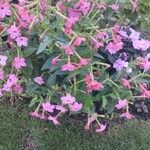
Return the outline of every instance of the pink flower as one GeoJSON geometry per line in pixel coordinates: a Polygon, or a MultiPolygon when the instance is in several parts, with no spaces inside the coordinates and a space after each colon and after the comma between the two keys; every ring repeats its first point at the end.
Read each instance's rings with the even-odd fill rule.
{"type": "Polygon", "coordinates": [[[13,91],[14,89],[15,93],[21,94],[23,91],[23,87],[22,89],[21,85],[17,84],[13,86],[13,91]]]}
{"type": "Polygon", "coordinates": [[[145,72],[148,72],[150,69],[150,60],[149,62],[148,58],[138,57],[137,60],[137,64],[142,70],[143,68],[145,72]]]}
{"type": "Polygon", "coordinates": [[[131,0],[131,4],[132,4],[133,11],[137,10],[139,4],[139,0],[131,0]]]}
{"type": "Polygon", "coordinates": [[[58,61],[60,56],[56,56],[58,57],[53,58],[51,62],[53,66],[57,66],[58,65],[58,61]]]}
{"type": "Polygon", "coordinates": [[[75,102],[75,97],[74,97],[69,94],[65,95],[67,96],[62,96],[61,99],[63,105],[72,104],[75,102]]]}
{"type": "Polygon", "coordinates": [[[65,6],[63,2],[61,1],[57,1],[56,6],[61,12],[64,12],[65,10],[65,6]]]}
{"type": "Polygon", "coordinates": [[[72,47],[69,45],[63,45],[62,47],[67,55],[73,55],[74,54],[74,50],[73,47],[72,47]]]}
{"type": "Polygon", "coordinates": [[[100,128],[96,129],[96,131],[97,133],[102,132],[106,129],[107,125],[105,124],[100,124],[100,128]]]}
{"type": "Polygon", "coordinates": [[[70,110],[74,112],[80,111],[82,108],[82,103],[78,104],[80,103],[74,102],[73,104],[69,105],[70,110]]]}
{"type": "Polygon", "coordinates": [[[12,86],[12,85],[16,85],[18,81],[18,77],[14,74],[9,74],[9,76],[7,80],[6,84],[12,86]]]}
{"type": "Polygon", "coordinates": [[[45,102],[47,103],[42,103],[43,110],[48,112],[53,113],[54,111],[55,106],[51,104],[49,103],[51,102],[45,102]]]}
{"type": "Polygon", "coordinates": [[[60,106],[61,105],[56,105],[56,109],[63,113],[65,113],[67,111],[62,105],[60,106]]]}
{"type": "Polygon", "coordinates": [[[103,83],[100,83],[94,80],[92,80],[87,86],[87,90],[90,94],[92,91],[97,91],[102,89],[103,88],[105,87],[101,84],[103,83]]]}
{"type": "Polygon", "coordinates": [[[19,6],[18,9],[18,13],[21,19],[19,19],[20,23],[21,26],[25,28],[33,21],[34,17],[31,15],[29,13],[27,9],[19,6]]]}
{"type": "Polygon", "coordinates": [[[119,116],[121,116],[121,117],[129,119],[133,119],[135,117],[127,111],[119,116]]]}
{"type": "Polygon", "coordinates": [[[29,115],[33,117],[40,118],[40,114],[36,111],[32,112],[30,112],[29,115]]]}
{"type": "Polygon", "coordinates": [[[82,37],[78,37],[74,40],[73,45],[74,46],[80,46],[82,42],[86,41],[84,40],[86,39],[82,37]]]}
{"type": "Polygon", "coordinates": [[[133,41],[139,40],[140,36],[140,33],[135,31],[134,29],[130,28],[130,30],[131,34],[130,34],[129,38],[133,41]]]}
{"type": "Polygon", "coordinates": [[[49,120],[53,122],[55,126],[56,125],[59,125],[60,124],[57,119],[56,117],[49,116],[48,119],[49,120]]]}
{"type": "Polygon", "coordinates": [[[80,0],[75,4],[74,8],[81,11],[83,14],[84,15],[85,15],[89,12],[90,8],[90,4],[91,5],[89,1],[87,0],[80,0]]]}
{"type": "Polygon", "coordinates": [[[37,84],[41,85],[44,84],[43,78],[40,76],[38,76],[34,78],[34,80],[37,84]]]}
{"type": "Polygon", "coordinates": [[[141,83],[139,89],[140,87],[140,92],[142,93],[141,97],[142,96],[146,98],[150,98],[150,90],[145,89],[148,88],[143,85],[141,83]]]}
{"type": "Polygon", "coordinates": [[[85,66],[89,64],[90,60],[85,58],[83,58],[85,59],[81,58],[79,64],[78,63],[78,68],[82,68],[80,67],[85,66]]]}
{"type": "Polygon", "coordinates": [[[102,2],[100,3],[99,3],[97,7],[100,9],[105,10],[106,8],[106,4],[102,2]]]}
{"type": "Polygon", "coordinates": [[[75,18],[76,22],[79,21],[80,18],[82,14],[81,15],[81,11],[71,8],[68,8],[68,18],[75,18]]]}
{"type": "Polygon", "coordinates": [[[10,34],[10,38],[13,39],[17,38],[17,37],[21,36],[21,35],[20,31],[18,27],[15,26],[17,25],[11,25],[10,28],[7,29],[8,34],[10,34]]]}
{"type": "Polygon", "coordinates": [[[18,43],[16,44],[20,47],[29,45],[28,44],[28,38],[26,37],[18,37],[14,40],[18,43]]]}
{"type": "Polygon", "coordinates": [[[21,6],[25,5],[26,2],[27,4],[27,0],[18,0],[19,2],[20,7],[21,6]]]}
{"type": "Polygon", "coordinates": [[[22,68],[22,67],[26,67],[25,59],[20,57],[15,57],[15,59],[13,61],[12,66],[16,68],[18,70],[22,68]]]}
{"type": "Polygon", "coordinates": [[[133,45],[134,48],[140,50],[145,51],[150,48],[150,41],[142,39],[140,40],[136,40],[132,41],[133,45]]]}
{"type": "Polygon", "coordinates": [[[90,128],[91,123],[95,121],[97,117],[97,113],[92,114],[89,118],[88,116],[88,119],[87,123],[84,128],[85,130],[89,130],[90,128]]]}
{"type": "Polygon", "coordinates": [[[117,4],[113,4],[108,7],[113,8],[111,9],[115,11],[119,10],[119,5],[117,4]]]}
{"type": "Polygon", "coordinates": [[[5,66],[6,64],[6,62],[8,58],[7,56],[0,55],[0,65],[5,66]]]}
{"type": "Polygon", "coordinates": [[[0,80],[3,80],[4,78],[4,71],[2,70],[0,70],[0,80]]]}
{"type": "Polygon", "coordinates": [[[130,81],[126,79],[121,79],[122,81],[122,85],[127,88],[130,89],[131,89],[130,81]]]}
{"type": "Polygon", "coordinates": [[[61,68],[62,71],[74,71],[76,68],[73,64],[68,62],[68,63],[63,65],[61,68]]]}
{"type": "Polygon", "coordinates": [[[121,42],[113,43],[115,42],[110,42],[107,46],[106,48],[110,54],[115,54],[120,50],[123,48],[123,43],[121,42]]]}
{"type": "Polygon", "coordinates": [[[122,100],[121,99],[117,102],[119,103],[114,106],[118,109],[126,108],[127,104],[128,106],[128,101],[126,99],[122,100]]]}
{"type": "Polygon", "coordinates": [[[4,4],[0,4],[0,19],[4,19],[6,16],[11,16],[12,14],[10,7],[11,6],[7,3],[2,3],[4,4]]]}
{"type": "Polygon", "coordinates": [[[122,68],[127,68],[128,66],[128,62],[123,61],[125,60],[118,59],[118,61],[117,59],[113,65],[113,69],[114,68],[118,71],[120,71],[124,69],[122,68]]]}

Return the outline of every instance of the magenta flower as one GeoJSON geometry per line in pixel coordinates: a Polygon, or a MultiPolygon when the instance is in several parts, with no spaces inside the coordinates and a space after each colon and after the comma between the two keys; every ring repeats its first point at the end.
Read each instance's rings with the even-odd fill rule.
{"type": "Polygon", "coordinates": [[[75,102],[75,97],[74,97],[69,94],[65,95],[67,96],[62,96],[61,99],[63,105],[72,104],[75,102]]]}
{"type": "Polygon", "coordinates": [[[29,45],[28,44],[28,38],[26,37],[18,37],[14,40],[18,43],[16,44],[20,47],[29,45]]]}
{"type": "Polygon", "coordinates": [[[78,68],[82,68],[80,67],[85,66],[89,64],[90,60],[91,59],[81,58],[79,64],[78,63],[78,68]]]}
{"type": "Polygon", "coordinates": [[[15,59],[13,61],[12,66],[16,68],[18,70],[22,68],[22,67],[26,67],[25,59],[20,57],[15,57],[15,59]]]}
{"type": "Polygon", "coordinates": [[[6,64],[6,62],[8,58],[7,56],[0,55],[0,65],[5,66],[6,64]]]}
{"type": "Polygon", "coordinates": [[[80,103],[74,102],[73,104],[69,105],[70,111],[76,112],[81,110],[82,108],[82,103],[80,103]]]}
{"type": "Polygon", "coordinates": [[[137,60],[137,64],[142,70],[143,68],[145,72],[148,72],[150,69],[150,62],[148,58],[138,57],[137,60]]]}
{"type": "Polygon", "coordinates": [[[9,85],[16,85],[18,81],[18,77],[14,74],[9,74],[9,76],[6,83],[9,85]]]}
{"type": "Polygon", "coordinates": [[[59,125],[60,124],[57,119],[56,117],[49,116],[48,119],[49,120],[53,122],[55,126],[56,125],[59,125]]]}
{"type": "Polygon", "coordinates": [[[14,39],[20,36],[21,36],[21,35],[20,31],[18,27],[15,26],[17,25],[11,25],[10,28],[7,29],[8,34],[9,34],[11,39],[14,39]]]}
{"type": "Polygon", "coordinates": [[[126,112],[120,115],[122,117],[128,119],[133,119],[135,117],[127,111],[126,112]]]}
{"type": "Polygon", "coordinates": [[[43,110],[48,112],[53,113],[55,108],[55,106],[51,104],[49,103],[51,102],[45,102],[47,103],[42,103],[43,110]]]}
{"type": "Polygon", "coordinates": [[[36,111],[32,112],[30,112],[29,115],[33,117],[40,118],[41,117],[39,113],[36,111]]]}
{"type": "Polygon", "coordinates": [[[118,59],[118,61],[117,59],[113,65],[113,69],[114,68],[118,71],[120,71],[124,69],[122,68],[127,68],[128,66],[128,62],[123,61],[125,60],[118,59]]]}
{"type": "Polygon", "coordinates": [[[61,68],[62,71],[74,71],[76,68],[73,64],[68,62],[68,63],[63,65],[61,68]]]}
{"type": "Polygon", "coordinates": [[[11,16],[12,14],[10,7],[11,6],[7,3],[2,3],[4,4],[0,4],[0,19],[4,19],[6,16],[11,16]]]}
{"type": "Polygon", "coordinates": [[[68,18],[76,18],[76,22],[79,21],[80,18],[82,14],[81,15],[81,11],[71,8],[68,8],[68,18]]]}
{"type": "Polygon", "coordinates": [[[130,81],[124,78],[125,79],[120,79],[122,80],[122,84],[124,88],[125,87],[129,89],[131,89],[131,86],[130,81]]]}
{"type": "Polygon", "coordinates": [[[126,99],[122,100],[120,99],[116,105],[114,106],[118,109],[126,108],[128,104],[128,101],[126,99]]]}
{"type": "Polygon", "coordinates": [[[44,84],[43,78],[40,76],[38,76],[34,78],[34,80],[37,84],[41,85],[44,84]]]}
{"type": "Polygon", "coordinates": [[[105,124],[100,124],[100,128],[96,129],[96,131],[97,133],[102,132],[106,129],[107,125],[105,124]]]}
{"type": "Polygon", "coordinates": [[[115,11],[119,10],[119,5],[117,4],[113,4],[108,7],[113,8],[111,9],[115,11]]]}

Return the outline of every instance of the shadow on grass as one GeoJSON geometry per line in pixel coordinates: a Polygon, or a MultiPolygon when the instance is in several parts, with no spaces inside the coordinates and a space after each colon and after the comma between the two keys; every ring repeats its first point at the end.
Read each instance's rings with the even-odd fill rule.
{"type": "Polygon", "coordinates": [[[76,123],[71,120],[73,119],[65,119],[60,127],[56,127],[49,123],[28,117],[28,112],[25,108],[20,111],[7,105],[0,105],[0,150],[150,150],[150,122],[147,122],[135,120],[126,122],[122,125],[111,126],[108,132],[101,134],[91,133],[83,131],[83,123],[76,123]]]}

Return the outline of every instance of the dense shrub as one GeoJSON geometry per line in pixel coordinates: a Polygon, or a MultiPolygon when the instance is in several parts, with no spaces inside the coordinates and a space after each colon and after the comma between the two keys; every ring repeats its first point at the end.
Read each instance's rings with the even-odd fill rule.
{"type": "Polygon", "coordinates": [[[100,132],[106,129],[106,124],[98,122],[104,117],[108,118],[110,114],[114,113],[114,109],[118,109],[121,117],[128,119],[135,118],[130,112],[129,106],[133,104],[135,100],[144,100],[150,98],[149,82],[150,74],[150,41],[144,38],[144,36],[138,31],[142,25],[143,19],[142,15],[149,15],[142,9],[149,6],[147,2],[135,0],[131,1],[120,0],[117,4],[110,1],[104,2],[85,0],[74,0],[54,1],[50,2],[46,0],[29,1],[23,0],[13,1],[2,0],[0,4],[0,12],[1,48],[0,63],[1,67],[0,74],[1,85],[0,96],[10,97],[12,104],[15,99],[22,97],[31,98],[30,107],[37,106],[36,110],[30,114],[33,116],[46,120],[50,120],[55,124],[59,124],[59,116],[65,113],[72,114],[83,112],[87,114],[88,120],[85,129],[89,129],[91,123],[96,121],[100,127],[95,131],[100,132]]]}

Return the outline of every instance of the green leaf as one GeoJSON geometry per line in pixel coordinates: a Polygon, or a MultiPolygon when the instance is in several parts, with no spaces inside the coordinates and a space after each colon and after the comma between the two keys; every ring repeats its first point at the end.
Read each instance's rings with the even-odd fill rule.
{"type": "Polygon", "coordinates": [[[38,54],[44,51],[48,45],[49,46],[53,41],[53,39],[49,37],[46,36],[43,41],[40,45],[38,49],[37,54],[38,54]]]}
{"type": "Polygon", "coordinates": [[[48,78],[46,85],[47,84],[49,86],[53,86],[55,84],[56,80],[56,75],[54,74],[52,75],[48,78]]]}
{"type": "Polygon", "coordinates": [[[107,100],[105,96],[102,96],[102,108],[106,108],[107,102],[107,100]]]}

